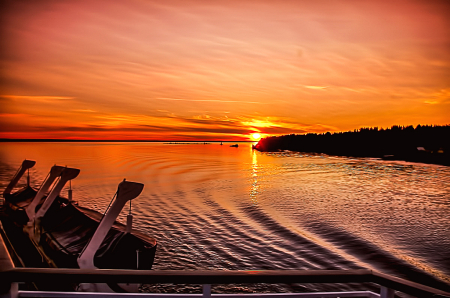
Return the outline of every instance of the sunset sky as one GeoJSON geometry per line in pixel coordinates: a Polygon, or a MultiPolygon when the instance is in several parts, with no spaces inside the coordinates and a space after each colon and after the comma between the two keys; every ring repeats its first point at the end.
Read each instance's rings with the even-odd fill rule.
{"type": "Polygon", "coordinates": [[[353,130],[362,127],[427,124],[450,125],[450,1],[415,1],[381,0],[322,1],[284,0],[270,1],[248,0],[182,0],[178,1],[56,0],[52,1],[2,1],[1,14],[0,99],[0,138],[134,139],[151,140],[249,140],[252,133],[258,132],[264,135],[353,130]]]}

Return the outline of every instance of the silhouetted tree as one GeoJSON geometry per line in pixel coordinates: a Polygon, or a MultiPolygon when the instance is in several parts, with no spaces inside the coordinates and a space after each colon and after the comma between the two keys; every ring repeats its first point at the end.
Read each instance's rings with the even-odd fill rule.
{"type": "Polygon", "coordinates": [[[254,147],[258,151],[270,151],[289,150],[293,151],[323,153],[333,155],[337,155],[361,157],[375,157],[397,159],[412,161],[435,163],[439,164],[450,165],[450,125],[440,126],[418,125],[415,129],[412,125],[408,126],[401,126],[395,125],[390,128],[385,129],[376,127],[365,127],[354,131],[331,133],[329,132],[321,134],[310,133],[303,135],[297,135],[293,134],[281,136],[274,136],[261,139],[254,147]]]}

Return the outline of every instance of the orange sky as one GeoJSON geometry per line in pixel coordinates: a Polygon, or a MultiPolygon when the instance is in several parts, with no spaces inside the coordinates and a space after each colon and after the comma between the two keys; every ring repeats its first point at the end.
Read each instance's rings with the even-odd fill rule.
{"type": "Polygon", "coordinates": [[[245,0],[219,0],[211,1],[91,0],[17,1],[2,1],[1,18],[0,95],[0,138],[68,138],[178,140],[247,140],[253,131],[264,135],[351,130],[369,126],[388,127],[392,125],[450,124],[450,1],[382,1],[378,0],[322,1],[281,0],[273,1],[245,0]]]}

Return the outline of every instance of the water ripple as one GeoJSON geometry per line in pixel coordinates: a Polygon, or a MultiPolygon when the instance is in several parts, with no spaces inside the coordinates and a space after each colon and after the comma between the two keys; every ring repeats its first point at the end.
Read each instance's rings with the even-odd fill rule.
{"type": "MultiPolygon", "coordinates": [[[[187,270],[204,269],[232,270],[285,269],[346,269],[369,268],[430,284],[448,290],[450,281],[450,259],[447,251],[450,246],[450,225],[447,218],[450,211],[450,167],[360,158],[345,158],[292,152],[264,153],[251,151],[249,145],[243,144],[236,149],[218,145],[169,145],[158,143],[28,143],[6,143],[0,149],[0,186],[4,188],[24,157],[38,161],[36,167],[31,169],[33,185],[38,186],[54,163],[81,168],[81,174],[72,184],[75,199],[82,205],[101,211],[105,210],[122,179],[145,183],[144,192],[132,202],[135,228],[154,236],[159,242],[154,268],[187,270]]],[[[358,285],[308,285],[261,285],[224,287],[224,291],[238,291],[343,290],[360,289],[358,285]]],[[[127,207],[118,218],[124,222],[128,211],[127,207]]],[[[187,285],[182,291],[198,291],[187,285]]],[[[169,290],[165,285],[160,291],[169,290]]]]}

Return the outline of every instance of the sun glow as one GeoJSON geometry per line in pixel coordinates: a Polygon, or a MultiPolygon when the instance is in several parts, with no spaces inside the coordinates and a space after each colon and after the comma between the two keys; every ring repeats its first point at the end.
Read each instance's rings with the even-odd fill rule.
{"type": "Polygon", "coordinates": [[[97,0],[93,1],[47,1],[42,5],[36,1],[6,1],[0,12],[2,41],[0,60],[0,138],[126,140],[187,140],[256,141],[267,136],[348,131],[364,127],[415,126],[419,124],[447,125],[450,120],[448,70],[450,66],[448,0],[418,1],[384,1],[381,6],[378,0],[353,1],[351,7],[344,1],[265,1],[243,0],[215,1],[211,6],[200,0],[180,1],[137,0],[119,1],[97,0]]]}
{"type": "Polygon", "coordinates": [[[251,136],[251,139],[255,141],[259,141],[261,138],[261,134],[257,133],[253,133],[251,136]]]}

